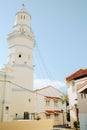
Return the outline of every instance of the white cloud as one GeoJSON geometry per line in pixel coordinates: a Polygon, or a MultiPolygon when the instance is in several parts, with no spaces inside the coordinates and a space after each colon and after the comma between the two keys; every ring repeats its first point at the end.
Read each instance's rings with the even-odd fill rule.
{"type": "Polygon", "coordinates": [[[58,81],[56,80],[42,79],[34,79],[34,89],[40,88],[50,85],[56,88],[61,89],[65,87],[66,86],[65,82],[58,81]]]}

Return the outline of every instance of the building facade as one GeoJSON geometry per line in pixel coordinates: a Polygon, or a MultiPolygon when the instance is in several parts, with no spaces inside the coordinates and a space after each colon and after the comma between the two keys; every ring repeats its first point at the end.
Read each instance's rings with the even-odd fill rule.
{"type": "Polygon", "coordinates": [[[57,89],[51,86],[46,86],[48,87],[44,87],[40,89],[38,89],[34,91],[36,96],[36,106],[35,104],[36,108],[36,113],[38,113],[38,115],[41,119],[45,118],[43,119],[54,119],[54,125],[62,125],[67,124],[66,119],[66,106],[65,102],[63,105],[61,99],[64,95],[64,93],[63,93],[57,89]]]}
{"type": "Polygon", "coordinates": [[[67,83],[68,87],[68,92],[70,104],[71,118],[71,123],[73,128],[73,122],[75,119],[78,123],[78,125],[80,121],[80,129],[82,130],[86,130],[87,128],[87,120],[86,122],[87,118],[87,111],[86,107],[87,103],[87,69],[85,68],[83,69],[81,69],[72,74],[66,78],[67,83]]]}

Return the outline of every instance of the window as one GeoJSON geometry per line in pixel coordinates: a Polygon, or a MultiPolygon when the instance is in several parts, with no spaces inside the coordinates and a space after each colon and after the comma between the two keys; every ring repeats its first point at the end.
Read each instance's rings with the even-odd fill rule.
{"type": "Polygon", "coordinates": [[[83,98],[83,94],[81,92],[81,98],[83,98]]]}
{"type": "Polygon", "coordinates": [[[9,110],[9,107],[7,106],[4,108],[7,110],[9,110]]]}
{"type": "Polygon", "coordinates": [[[50,106],[50,101],[48,100],[46,100],[46,106],[50,106]]]}
{"type": "Polygon", "coordinates": [[[45,97],[46,106],[50,106],[50,98],[45,97]]]}
{"type": "Polygon", "coordinates": [[[22,20],[22,16],[21,14],[21,18],[22,20]]]}
{"type": "Polygon", "coordinates": [[[29,97],[28,101],[31,102],[31,99],[29,97]]]}
{"type": "Polygon", "coordinates": [[[50,114],[46,114],[46,119],[50,119],[50,114]]]}
{"type": "Polygon", "coordinates": [[[19,58],[21,58],[21,54],[19,54],[19,58]]]}
{"type": "Polygon", "coordinates": [[[58,99],[54,99],[54,106],[57,107],[58,105],[58,99]]]}
{"type": "Polygon", "coordinates": [[[58,120],[58,114],[54,114],[54,119],[57,120],[58,120]]]}
{"type": "Polygon", "coordinates": [[[84,93],[84,98],[86,98],[86,93],[84,93]]]}

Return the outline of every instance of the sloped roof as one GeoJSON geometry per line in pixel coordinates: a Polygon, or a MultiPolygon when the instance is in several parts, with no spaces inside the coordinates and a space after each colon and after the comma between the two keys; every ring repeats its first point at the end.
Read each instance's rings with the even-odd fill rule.
{"type": "Polygon", "coordinates": [[[77,90],[79,90],[85,86],[87,86],[87,81],[86,81],[83,83],[79,86],[78,86],[77,90]]]}
{"type": "Polygon", "coordinates": [[[44,87],[33,90],[36,91],[40,91],[44,89],[46,89],[51,87],[53,86],[46,86],[44,87]]]}
{"type": "Polygon", "coordinates": [[[49,96],[45,96],[46,98],[55,99],[60,99],[60,97],[49,96]]]}
{"type": "Polygon", "coordinates": [[[45,97],[51,97],[51,98],[55,97],[56,98],[61,98],[59,97],[63,96],[64,93],[62,92],[58,89],[50,85],[39,89],[34,90],[35,93],[42,95],[45,97]]]}
{"type": "Polygon", "coordinates": [[[67,77],[66,76],[66,81],[69,81],[79,79],[83,77],[86,77],[87,75],[87,68],[82,68],[84,69],[80,69],[74,73],[67,77]]]}
{"type": "Polygon", "coordinates": [[[81,84],[81,85],[77,87],[77,89],[79,93],[83,93],[87,94],[87,81],[85,81],[85,82],[81,84]]]}
{"type": "Polygon", "coordinates": [[[45,90],[49,88],[52,88],[62,94],[64,94],[62,91],[55,87],[51,85],[50,85],[40,88],[34,90],[34,92],[40,92],[41,90],[45,90]]]}

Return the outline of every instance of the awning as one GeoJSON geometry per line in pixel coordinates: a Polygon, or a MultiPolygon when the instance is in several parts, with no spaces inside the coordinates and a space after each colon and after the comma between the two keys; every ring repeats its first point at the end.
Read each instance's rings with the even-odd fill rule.
{"type": "Polygon", "coordinates": [[[61,110],[45,110],[45,113],[48,114],[57,114],[61,113],[61,110]]]}

